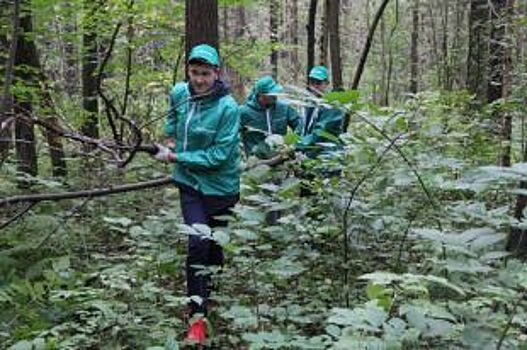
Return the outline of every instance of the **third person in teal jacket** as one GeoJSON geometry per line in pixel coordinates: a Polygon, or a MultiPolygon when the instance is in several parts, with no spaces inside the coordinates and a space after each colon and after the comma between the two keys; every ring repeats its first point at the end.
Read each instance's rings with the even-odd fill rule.
{"type": "Polygon", "coordinates": [[[266,137],[273,134],[286,135],[288,126],[293,130],[299,127],[300,122],[298,113],[286,103],[279,100],[274,94],[279,93],[283,90],[281,86],[275,82],[271,76],[264,76],[257,81],[245,103],[240,107],[241,129],[244,149],[247,156],[255,156],[262,159],[271,158],[274,154],[271,148],[266,142],[266,137]]]}
{"type": "MultiPolygon", "coordinates": [[[[301,122],[295,131],[302,137],[297,145],[297,149],[305,152],[307,156],[313,158],[319,154],[337,147],[339,142],[337,139],[342,132],[342,126],[344,113],[338,109],[334,108],[328,108],[323,106],[315,105],[305,107],[301,115],[301,122]],[[330,146],[335,144],[335,147],[330,146]]],[[[310,70],[307,91],[315,97],[321,98],[326,91],[329,85],[327,69],[325,66],[315,66],[310,70]]]]}

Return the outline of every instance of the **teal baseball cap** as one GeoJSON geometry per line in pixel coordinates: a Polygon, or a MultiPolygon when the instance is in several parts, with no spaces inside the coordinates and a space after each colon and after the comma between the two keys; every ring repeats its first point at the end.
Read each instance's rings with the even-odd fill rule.
{"type": "Polygon", "coordinates": [[[218,52],[215,48],[207,44],[202,44],[195,46],[191,49],[188,60],[189,62],[192,60],[198,60],[210,64],[214,66],[220,66],[220,61],[218,52]]]}
{"type": "Polygon", "coordinates": [[[255,84],[255,92],[258,94],[268,94],[279,93],[283,91],[283,90],[282,86],[275,82],[273,78],[271,76],[267,75],[260,78],[255,84]]]}
{"type": "Polygon", "coordinates": [[[328,79],[328,72],[326,67],[321,65],[317,66],[315,66],[310,70],[309,74],[309,78],[318,80],[323,81],[327,81],[328,79]]]}

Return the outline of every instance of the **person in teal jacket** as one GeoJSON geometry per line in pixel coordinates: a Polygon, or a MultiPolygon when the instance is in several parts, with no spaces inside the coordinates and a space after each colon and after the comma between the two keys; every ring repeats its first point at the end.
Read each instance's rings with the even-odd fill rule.
{"type": "MultiPolygon", "coordinates": [[[[190,51],[187,69],[189,81],[177,83],[170,92],[170,106],[165,125],[165,134],[176,142],[170,147],[159,145],[155,158],[162,161],[174,163],[173,178],[180,192],[180,204],[185,225],[205,224],[210,227],[225,226],[226,222],[215,219],[216,216],[228,214],[239,198],[240,178],[240,164],[239,133],[240,118],[238,105],[230,94],[228,86],[220,78],[220,59],[216,49],[206,44],[196,46],[190,51]]],[[[210,293],[210,275],[201,267],[218,266],[223,265],[223,252],[221,247],[209,237],[198,234],[190,234],[188,242],[188,251],[186,268],[188,297],[193,297],[190,307],[191,323],[187,336],[188,340],[202,343],[206,337],[206,322],[207,304],[210,293]]]]}
{"type": "MultiPolygon", "coordinates": [[[[303,108],[301,115],[299,126],[295,131],[302,137],[297,144],[297,149],[305,152],[307,156],[313,158],[322,152],[326,151],[330,151],[332,147],[327,146],[339,144],[336,140],[342,132],[342,126],[344,113],[338,109],[315,105],[303,108]]],[[[310,71],[308,78],[308,92],[318,98],[322,97],[329,85],[327,68],[324,66],[315,66],[310,71]]]]}
{"type": "Polygon", "coordinates": [[[245,102],[240,108],[241,127],[244,150],[247,156],[253,155],[261,159],[271,158],[274,154],[270,147],[266,142],[266,137],[273,134],[286,135],[288,126],[294,131],[299,125],[299,117],[296,111],[287,104],[279,100],[274,94],[279,93],[283,90],[281,86],[275,82],[271,76],[262,76],[256,83],[245,102]]]}

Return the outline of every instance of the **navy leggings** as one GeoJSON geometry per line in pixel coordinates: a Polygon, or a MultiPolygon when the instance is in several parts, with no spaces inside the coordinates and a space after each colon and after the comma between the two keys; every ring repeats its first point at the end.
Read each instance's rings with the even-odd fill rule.
{"type": "MultiPolygon", "coordinates": [[[[200,266],[222,266],[224,259],[222,247],[212,240],[198,235],[189,235],[186,267],[187,283],[187,296],[198,296],[202,299],[202,303],[190,302],[190,314],[199,313],[206,314],[207,300],[210,294],[210,274],[200,270],[200,266]]],[[[228,196],[217,196],[205,195],[189,187],[179,184],[180,204],[185,224],[190,225],[198,223],[207,225],[212,228],[228,225],[226,221],[217,220],[213,217],[230,214],[232,209],[239,199],[239,194],[228,196]]]]}

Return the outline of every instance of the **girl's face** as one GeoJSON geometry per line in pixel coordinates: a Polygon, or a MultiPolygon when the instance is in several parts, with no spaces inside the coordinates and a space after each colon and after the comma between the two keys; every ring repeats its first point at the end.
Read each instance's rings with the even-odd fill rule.
{"type": "Polygon", "coordinates": [[[190,63],[188,66],[188,74],[190,83],[194,91],[198,94],[203,94],[209,91],[213,87],[214,83],[219,77],[219,69],[211,65],[199,63],[190,63]]]}
{"type": "Polygon", "coordinates": [[[263,94],[258,94],[257,98],[260,105],[264,107],[264,108],[268,108],[272,106],[276,103],[276,96],[272,96],[263,94]]]}
{"type": "Polygon", "coordinates": [[[330,84],[326,81],[311,79],[310,81],[310,85],[314,90],[319,92],[323,94],[324,93],[325,93],[329,85],[330,84]]]}

